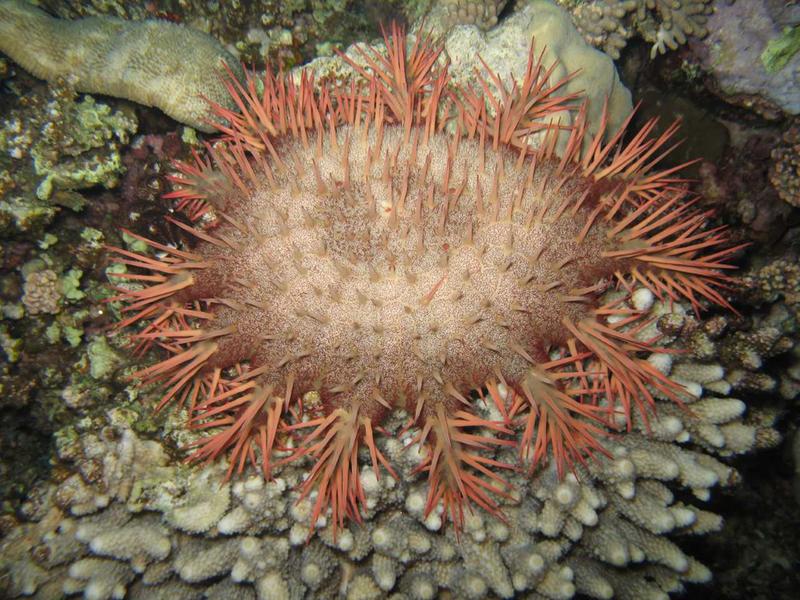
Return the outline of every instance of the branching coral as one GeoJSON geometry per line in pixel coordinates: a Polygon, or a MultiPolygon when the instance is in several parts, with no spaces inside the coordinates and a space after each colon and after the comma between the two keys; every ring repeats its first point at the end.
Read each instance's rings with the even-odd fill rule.
{"type": "Polygon", "coordinates": [[[455,25],[472,24],[486,30],[497,24],[498,17],[507,3],[507,0],[443,0],[437,2],[433,10],[441,13],[444,26],[451,27],[455,25]]]}
{"type": "Polygon", "coordinates": [[[572,0],[560,0],[560,3],[567,5],[572,12],[576,25],[590,43],[601,48],[614,58],[618,58],[628,39],[638,32],[646,40],[652,44],[651,57],[677,47],[686,42],[688,36],[693,35],[701,37],[707,33],[705,25],[711,9],[709,0],[595,0],[591,2],[576,2],[572,0]]]}
{"type": "Polygon", "coordinates": [[[313,525],[330,507],[338,527],[364,510],[364,492],[357,476],[359,447],[369,452],[376,477],[382,466],[393,473],[373,434],[394,410],[406,410],[416,428],[430,487],[425,513],[442,503],[459,530],[472,504],[499,515],[496,496],[506,493],[507,483],[495,470],[508,467],[482,453],[506,444],[521,415],[523,457],[534,469],[552,456],[561,475],[602,449],[602,427],[613,421],[647,420],[657,394],[679,404],[686,391],[640,355],[658,349],[654,339],[636,337],[649,324],[642,311],[602,297],[615,281],[626,289],[636,285],[673,301],[686,300],[698,311],[705,301],[726,306],[727,261],[735,252],[722,228],[706,228],[709,213],[696,210],[674,168],[657,169],[676,127],[652,139],[653,121],[623,144],[624,129],[606,136],[606,122],[590,137],[583,106],[561,155],[555,150],[561,127],[547,119],[566,109],[573,96],[560,94],[564,81],[547,81],[551,72],[531,50],[523,83],[507,88],[489,71],[499,93],[491,96],[487,78],[480,87],[447,94],[447,68],[435,69],[440,50],[419,36],[409,48],[404,32],[394,26],[386,37],[387,54],[363,49],[368,86],[315,91],[312,82],[273,75],[226,83],[238,111],[215,105],[222,139],[191,163],[178,163],[177,190],[169,195],[194,223],[171,220],[195,240],[194,248],[177,248],[142,238],[158,256],[111,247],[117,263],[126,267],[115,299],[123,302],[121,326],[142,325],[134,337],[143,349],[157,343],[168,356],[137,375],[164,388],[158,409],[176,403],[189,409],[191,427],[223,430],[197,445],[195,458],[212,459],[230,450],[229,474],[250,462],[270,476],[275,454],[290,446],[300,447],[281,463],[309,457],[313,462],[302,496],[317,494],[310,521],[313,525]],[[502,420],[491,422],[472,413],[471,395],[489,389],[502,420]],[[317,390],[322,402],[307,408],[301,398],[317,390]],[[313,427],[303,439],[296,432],[313,427]]]}

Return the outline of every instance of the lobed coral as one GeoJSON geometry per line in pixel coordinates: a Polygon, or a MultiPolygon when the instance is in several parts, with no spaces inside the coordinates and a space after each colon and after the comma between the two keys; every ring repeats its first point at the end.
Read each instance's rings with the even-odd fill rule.
{"type": "Polygon", "coordinates": [[[77,91],[122,97],[147,106],[156,106],[175,119],[204,131],[210,131],[208,101],[225,104],[230,100],[219,77],[227,71],[241,76],[241,66],[219,43],[204,33],[161,20],[153,20],[136,23],[110,17],[90,17],[73,21],[56,19],[22,0],[3,0],[0,4],[0,50],[35,76],[51,81],[61,78],[68,79],[77,91]],[[193,56],[191,61],[184,60],[187,55],[193,56]]]}
{"type": "Polygon", "coordinates": [[[616,59],[631,37],[637,33],[652,44],[651,58],[684,44],[689,36],[703,37],[707,33],[706,22],[712,11],[710,0],[593,0],[588,2],[569,0],[558,0],[571,11],[577,27],[590,43],[602,49],[616,59]]]}
{"type": "Polygon", "coordinates": [[[735,252],[722,228],[703,229],[708,214],[694,211],[672,169],[654,169],[675,127],[651,140],[652,121],[627,144],[620,146],[621,130],[604,143],[605,120],[596,136],[588,136],[584,105],[560,157],[555,150],[561,130],[546,119],[566,109],[573,96],[559,96],[564,81],[548,81],[551,72],[531,52],[522,85],[508,89],[489,71],[500,93],[493,97],[486,78],[479,89],[462,89],[452,100],[445,96],[448,71],[434,69],[440,50],[421,37],[407,50],[404,32],[393,26],[384,56],[373,49],[360,50],[368,67],[354,64],[370,84],[315,93],[308,77],[297,83],[280,75],[226,84],[241,113],[216,106],[224,139],[190,163],[178,163],[177,190],[169,195],[195,224],[171,221],[197,240],[195,247],[175,248],[133,234],[161,256],[110,248],[126,272],[116,272],[123,327],[142,325],[134,337],[142,350],[157,342],[168,357],[136,374],[145,382],[164,386],[157,410],[173,403],[188,408],[190,428],[210,433],[192,443],[191,462],[209,462],[228,454],[227,479],[251,464],[268,480],[283,462],[310,459],[313,464],[302,487],[301,499],[314,497],[311,526],[331,512],[334,535],[349,520],[361,521],[367,498],[358,474],[360,449],[367,453],[374,473],[399,477],[376,441],[382,423],[396,410],[406,410],[423,458],[414,471],[428,474],[426,518],[440,508],[460,532],[473,505],[501,518],[499,499],[509,496],[508,463],[484,455],[514,445],[531,475],[550,455],[560,477],[590,457],[612,454],[600,441],[614,422],[649,418],[656,393],[680,405],[686,390],[640,356],[659,347],[635,336],[647,323],[641,311],[601,300],[613,281],[629,289],[636,284],[699,308],[705,300],[725,306],[727,258],[735,252]],[[501,420],[489,420],[471,411],[473,392],[495,404],[501,420]],[[305,405],[303,398],[314,390],[319,400],[305,405]],[[488,116],[484,96],[495,109],[488,116]]]}
{"type": "Polygon", "coordinates": [[[444,27],[448,29],[456,25],[474,25],[481,29],[488,30],[497,25],[498,17],[505,7],[507,0],[439,0],[431,11],[431,18],[435,20],[439,19],[444,27]]]}

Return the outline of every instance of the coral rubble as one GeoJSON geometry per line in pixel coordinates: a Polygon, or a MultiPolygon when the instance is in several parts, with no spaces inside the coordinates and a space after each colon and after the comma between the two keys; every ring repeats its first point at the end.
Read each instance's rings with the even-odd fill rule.
{"type": "Polygon", "coordinates": [[[59,205],[78,211],[84,205],[84,199],[74,191],[95,186],[115,187],[123,171],[120,149],[137,129],[138,123],[131,111],[126,109],[115,110],[89,96],[79,97],[68,83],[61,80],[44,93],[37,88],[18,98],[18,106],[9,111],[0,124],[0,210],[0,229],[7,232],[39,230],[56,215],[59,205]]]}

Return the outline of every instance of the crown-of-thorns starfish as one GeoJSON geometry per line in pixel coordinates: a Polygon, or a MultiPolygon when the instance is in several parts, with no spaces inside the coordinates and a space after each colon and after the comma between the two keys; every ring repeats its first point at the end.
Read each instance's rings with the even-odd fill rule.
{"type": "Polygon", "coordinates": [[[228,478],[251,464],[269,478],[277,464],[307,456],[312,466],[300,492],[304,498],[317,490],[312,522],[331,509],[334,531],[349,519],[360,521],[366,498],[359,479],[359,448],[367,448],[376,476],[383,469],[398,477],[375,441],[382,421],[394,408],[408,411],[425,455],[418,469],[429,479],[428,513],[441,503],[458,531],[471,504],[502,517],[498,497],[508,493],[503,471],[513,466],[489,457],[486,451],[514,444],[531,470],[550,456],[559,473],[603,449],[601,439],[613,415],[648,414],[655,392],[679,402],[681,389],[644,359],[656,346],[636,337],[647,318],[619,303],[603,305],[600,298],[610,285],[644,286],[661,298],[726,306],[727,261],[735,251],[722,228],[707,228],[709,213],[700,211],[673,168],[658,168],[677,126],[652,139],[653,121],[623,144],[624,128],[609,137],[605,116],[591,137],[582,108],[569,131],[547,122],[575,103],[532,49],[521,84],[508,87],[488,68],[477,89],[449,86],[447,65],[437,69],[441,50],[421,36],[408,48],[406,34],[394,25],[385,37],[387,52],[361,49],[362,66],[352,63],[367,83],[340,89],[272,73],[226,84],[239,111],[215,106],[221,139],[189,163],[177,163],[176,190],[168,195],[194,224],[172,220],[197,240],[193,247],[180,249],[132,234],[155,252],[142,254],[111,247],[116,262],[126,266],[115,299],[124,302],[122,326],[136,325],[140,349],[157,343],[167,358],[136,373],[144,383],[164,386],[157,410],[173,403],[189,408],[189,426],[209,433],[193,444],[192,462],[228,457],[228,478]],[[504,421],[488,421],[472,412],[471,393],[492,398],[504,421]],[[303,407],[303,395],[318,390],[322,402],[314,413],[303,407]],[[288,458],[275,459],[291,437],[297,441],[288,458]],[[557,151],[558,135],[569,135],[564,151],[557,151]],[[532,133],[541,140],[536,150],[526,144],[532,133]]]}

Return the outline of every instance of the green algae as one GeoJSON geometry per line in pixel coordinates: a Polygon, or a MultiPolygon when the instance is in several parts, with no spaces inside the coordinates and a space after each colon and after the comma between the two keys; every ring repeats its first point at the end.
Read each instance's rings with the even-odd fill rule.
{"type": "Polygon", "coordinates": [[[783,31],[780,36],[768,41],[761,55],[761,60],[764,67],[767,72],[772,74],[781,71],[798,51],[800,51],[800,24],[793,27],[786,27],[783,31]]]}
{"type": "Polygon", "coordinates": [[[114,350],[108,343],[105,337],[101,336],[96,336],[88,345],[87,352],[89,363],[89,373],[92,378],[98,380],[103,380],[108,378],[122,362],[122,358],[114,350]]]}
{"type": "Polygon", "coordinates": [[[77,191],[94,187],[110,188],[116,186],[124,170],[120,150],[127,143],[139,124],[130,109],[115,110],[89,96],[79,96],[63,81],[47,88],[36,88],[18,96],[13,108],[0,122],[0,232],[7,234],[33,232],[39,234],[57,215],[61,206],[77,212],[84,208],[86,201],[77,191]]]}
{"type": "Polygon", "coordinates": [[[65,298],[70,301],[77,301],[82,299],[85,297],[85,293],[80,289],[80,283],[83,272],[79,269],[70,269],[61,279],[61,283],[62,293],[65,298]]]}

